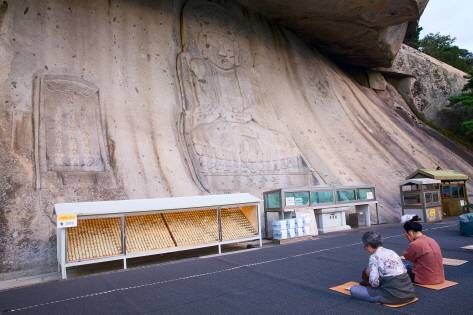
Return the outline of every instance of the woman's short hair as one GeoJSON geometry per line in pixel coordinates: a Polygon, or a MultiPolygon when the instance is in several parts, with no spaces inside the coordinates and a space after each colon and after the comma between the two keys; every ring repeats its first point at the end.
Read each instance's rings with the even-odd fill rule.
{"type": "Polygon", "coordinates": [[[403,226],[406,232],[412,231],[417,232],[421,232],[422,230],[422,224],[418,221],[420,221],[420,218],[416,215],[410,220],[406,222],[405,222],[403,226]]]}
{"type": "Polygon", "coordinates": [[[382,237],[380,233],[373,231],[367,231],[369,232],[365,232],[362,237],[362,242],[365,247],[368,246],[369,246],[376,249],[377,248],[381,246],[382,246],[382,237]]]}

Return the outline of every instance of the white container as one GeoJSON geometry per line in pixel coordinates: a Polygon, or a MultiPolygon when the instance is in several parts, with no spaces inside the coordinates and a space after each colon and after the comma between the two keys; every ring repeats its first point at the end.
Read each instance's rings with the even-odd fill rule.
{"type": "Polygon", "coordinates": [[[303,235],[305,236],[310,235],[311,230],[310,227],[311,226],[305,226],[301,229],[303,230],[303,235]]]}
{"type": "Polygon", "coordinates": [[[303,227],[309,226],[310,227],[307,231],[307,235],[314,236],[318,235],[317,223],[316,222],[314,210],[311,208],[299,208],[301,209],[296,209],[296,218],[302,218],[303,220],[303,227]]]}
{"type": "Polygon", "coordinates": [[[287,228],[290,229],[295,229],[296,227],[296,220],[294,219],[289,219],[285,220],[287,221],[287,228]]]}
{"type": "Polygon", "coordinates": [[[273,235],[279,235],[283,232],[285,232],[285,238],[282,239],[286,239],[287,237],[287,224],[286,220],[277,220],[272,222],[272,230],[273,238],[277,238],[273,235]]]}
{"type": "Polygon", "coordinates": [[[274,220],[272,223],[272,227],[273,231],[276,231],[287,230],[287,224],[286,220],[274,220]]]}
{"type": "Polygon", "coordinates": [[[288,231],[286,230],[281,230],[277,232],[273,232],[273,238],[277,240],[283,240],[288,238],[288,231]]]}
{"type": "Polygon", "coordinates": [[[300,217],[298,218],[296,218],[295,221],[295,228],[302,228],[304,225],[304,218],[300,217]]]}
{"type": "Polygon", "coordinates": [[[296,237],[296,232],[294,228],[293,229],[289,229],[287,230],[288,238],[292,238],[296,237]]]}
{"type": "Polygon", "coordinates": [[[301,227],[296,229],[296,233],[297,237],[305,236],[304,229],[305,228],[301,227]]]}

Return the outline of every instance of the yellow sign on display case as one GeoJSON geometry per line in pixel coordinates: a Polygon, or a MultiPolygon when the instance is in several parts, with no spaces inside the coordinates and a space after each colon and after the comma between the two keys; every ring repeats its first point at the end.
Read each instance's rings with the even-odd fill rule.
{"type": "Polygon", "coordinates": [[[75,214],[61,214],[57,215],[57,227],[59,228],[76,227],[77,225],[77,215],[75,214]]]}
{"type": "Polygon", "coordinates": [[[436,210],[435,208],[432,208],[428,209],[428,217],[431,218],[435,218],[436,216],[436,210]]]}

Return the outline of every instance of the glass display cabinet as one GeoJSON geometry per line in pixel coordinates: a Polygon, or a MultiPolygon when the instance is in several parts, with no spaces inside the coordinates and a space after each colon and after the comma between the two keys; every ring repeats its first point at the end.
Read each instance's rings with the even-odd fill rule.
{"type": "Polygon", "coordinates": [[[300,188],[282,189],[271,190],[263,193],[264,205],[265,235],[268,239],[271,235],[269,228],[272,220],[279,219],[286,219],[294,217],[298,217],[301,212],[305,212],[305,215],[314,217],[314,223],[315,234],[336,231],[347,230],[351,228],[346,224],[346,212],[354,208],[363,226],[370,226],[370,204],[377,204],[376,197],[375,187],[371,185],[360,185],[358,186],[312,186],[300,188]]]}

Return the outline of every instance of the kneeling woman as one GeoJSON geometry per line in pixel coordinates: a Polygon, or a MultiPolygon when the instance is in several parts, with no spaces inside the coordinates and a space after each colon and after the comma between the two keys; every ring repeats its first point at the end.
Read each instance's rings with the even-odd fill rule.
{"type": "Polygon", "coordinates": [[[422,226],[417,215],[409,221],[405,222],[404,227],[406,232],[405,235],[409,242],[410,242],[404,254],[405,259],[414,265],[406,264],[407,268],[412,280],[416,283],[421,284],[431,285],[443,283],[445,279],[442,253],[440,247],[436,241],[422,233],[422,226]]]}
{"type": "Polygon", "coordinates": [[[391,304],[399,304],[408,302],[415,298],[415,292],[414,287],[405,267],[399,256],[393,251],[382,247],[382,238],[380,234],[370,230],[363,235],[362,240],[364,247],[370,255],[368,267],[364,273],[368,279],[366,286],[360,285],[355,286],[350,289],[352,297],[376,303],[391,304]]]}

